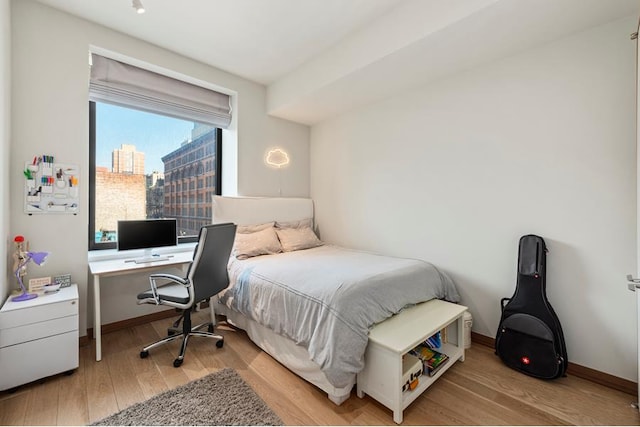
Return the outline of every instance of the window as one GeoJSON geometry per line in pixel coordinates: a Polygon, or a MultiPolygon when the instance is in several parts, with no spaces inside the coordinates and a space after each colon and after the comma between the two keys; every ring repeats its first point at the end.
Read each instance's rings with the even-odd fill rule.
{"type": "Polygon", "coordinates": [[[179,241],[195,241],[200,228],[211,222],[211,194],[221,194],[221,129],[214,126],[147,112],[108,103],[91,101],[89,105],[90,121],[90,231],[89,250],[115,248],[117,239],[116,232],[117,221],[122,219],[177,218],[179,241]],[[211,165],[205,169],[204,164],[211,165]]]}
{"type": "Polygon", "coordinates": [[[229,95],[207,88],[207,82],[188,83],[189,77],[177,79],[91,52],[89,91],[90,135],[90,190],[89,249],[116,248],[116,231],[117,220],[171,217],[178,219],[179,241],[195,241],[200,228],[212,220],[198,213],[210,212],[211,196],[198,203],[198,194],[221,194],[221,129],[228,127],[232,121],[231,100],[229,95]],[[203,165],[208,162],[214,166],[205,173],[203,165]],[[203,178],[210,185],[202,186],[198,180],[203,178]]]}

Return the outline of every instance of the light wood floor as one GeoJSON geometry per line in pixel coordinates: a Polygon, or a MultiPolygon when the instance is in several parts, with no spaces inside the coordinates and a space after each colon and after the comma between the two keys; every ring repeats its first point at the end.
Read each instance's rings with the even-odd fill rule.
{"type": "MultiPolygon", "coordinates": [[[[14,393],[0,392],[0,425],[86,425],[140,401],[225,367],[233,367],[287,425],[394,425],[390,411],[369,397],[360,400],[353,390],[351,397],[340,406],[333,405],[323,392],[294,375],[253,344],[244,332],[220,325],[219,329],[225,337],[225,346],[218,350],[210,339],[194,338],[190,340],[184,364],[179,368],[173,368],[172,362],[177,352],[177,343],[155,349],[147,359],[138,358],[140,347],[166,334],[166,328],[171,321],[167,319],[103,335],[103,360],[96,363],[93,345],[80,347],[80,367],[71,375],[59,375],[21,387],[14,393]]],[[[534,379],[505,367],[488,347],[473,343],[464,363],[457,363],[404,412],[404,425],[640,425],[640,417],[637,410],[630,406],[636,397],[575,377],[567,377],[552,381],[534,379]]],[[[200,311],[196,317],[207,314],[200,311]]]]}

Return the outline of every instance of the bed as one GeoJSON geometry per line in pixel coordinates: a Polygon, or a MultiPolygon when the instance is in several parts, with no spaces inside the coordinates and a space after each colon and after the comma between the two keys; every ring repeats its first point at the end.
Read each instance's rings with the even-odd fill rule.
{"type": "Polygon", "coordinates": [[[218,296],[216,310],[227,317],[228,322],[246,331],[252,341],[290,370],[327,393],[330,400],[339,405],[348,398],[356,380],[356,374],[363,368],[368,330],[375,324],[383,321],[407,306],[436,298],[456,302],[460,299],[454,284],[449,277],[431,264],[421,260],[392,257],[331,245],[319,240],[313,232],[313,203],[311,199],[295,198],[248,198],[213,196],[213,223],[232,222],[237,223],[236,247],[229,263],[230,286],[218,296]]]}

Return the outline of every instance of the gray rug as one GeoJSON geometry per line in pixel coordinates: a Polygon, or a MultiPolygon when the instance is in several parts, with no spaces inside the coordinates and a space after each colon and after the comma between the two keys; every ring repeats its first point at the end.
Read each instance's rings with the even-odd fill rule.
{"type": "Polygon", "coordinates": [[[226,368],[174,389],[162,393],[146,401],[136,404],[91,425],[110,425],[117,426],[140,425],[150,426],[155,425],[283,425],[282,421],[232,368],[226,368]]]}

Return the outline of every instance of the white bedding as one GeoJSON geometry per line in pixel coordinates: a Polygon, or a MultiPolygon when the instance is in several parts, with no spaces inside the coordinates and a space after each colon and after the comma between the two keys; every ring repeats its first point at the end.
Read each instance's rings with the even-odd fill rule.
{"type": "Polygon", "coordinates": [[[327,393],[329,399],[337,405],[341,404],[350,397],[350,393],[357,379],[354,374],[347,386],[339,388],[335,387],[328,382],[326,376],[316,363],[312,361],[307,350],[303,347],[297,345],[291,340],[283,336],[276,334],[270,329],[261,325],[238,312],[230,309],[226,305],[218,304],[215,311],[226,316],[227,322],[245,331],[249,337],[256,345],[294,373],[327,393]]]}
{"type": "MultiPolygon", "coordinates": [[[[298,345],[292,340],[277,333],[245,315],[222,304],[216,298],[217,312],[224,314],[231,323],[245,330],[253,342],[297,375],[318,387],[327,393],[330,400],[338,405],[347,400],[357,375],[353,374],[345,387],[335,387],[329,381],[319,365],[313,361],[311,356],[304,346],[298,345]]],[[[240,226],[259,224],[276,221],[281,222],[305,220],[314,217],[314,205],[312,200],[307,198],[285,198],[239,197],[213,196],[212,223],[233,222],[240,226]]]]}
{"type": "Polygon", "coordinates": [[[436,298],[457,302],[459,296],[452,281],[431,264],[420,260],[390,257],[328,245],[315,248],[273,255],[265,255],[242,260],[233,259],[230,263],[230,287],[220,295],[220,301],[228,307],[306,349],[314,362],[318,365],[332,386],[342,389],[352,383],[354,375],[362,369],[369,328],[400,311],[403,307],[436,298]]]}

